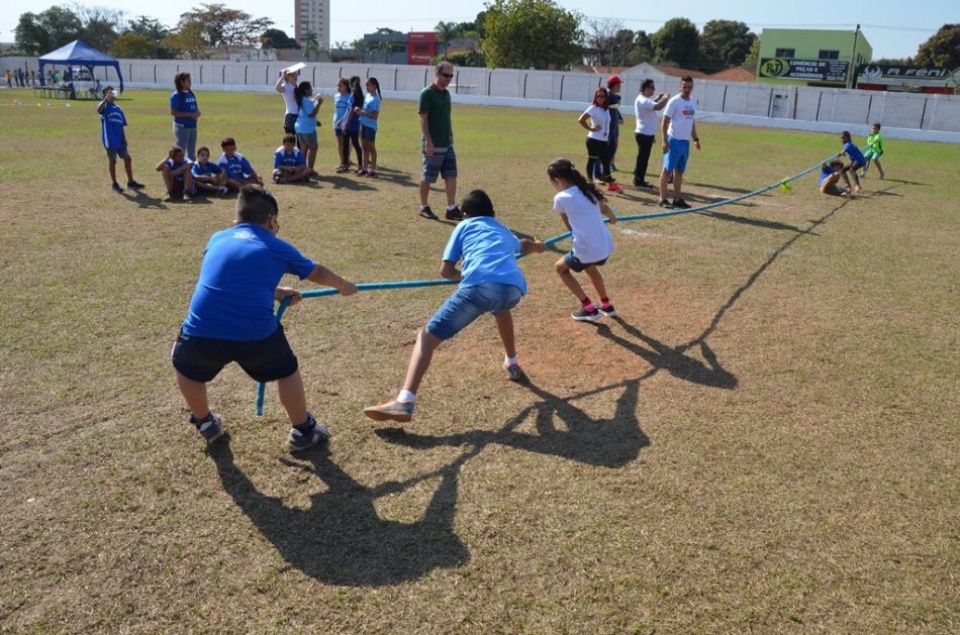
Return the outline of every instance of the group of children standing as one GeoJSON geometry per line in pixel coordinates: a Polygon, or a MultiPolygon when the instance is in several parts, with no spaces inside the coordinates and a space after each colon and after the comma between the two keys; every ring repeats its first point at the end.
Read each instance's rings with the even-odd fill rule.
{"type": "MultiPolygon", "coordinates": [[[[271,194],[258,185],[243,185],[237,203],[235,226],[213,234],[205,249],[199,280],[171,356],[178,386],[190,412],[188,420],[209,445],[224,436],[222,417],[209,409],[207,386],[227,363],[236,362],[257,382],[277,381],[280,398],[290,420],[289,449],[296,453],[328,440],[330,431],[308,411],[298,362],[273,311],[274,303],[288,298],[297,303],[303,296],[292,288],[277,286],[285,273],[335,288],[345,297],[357,293],[356,285],[304,256],[291,245],[277,238],[279,207],[271,194]]],[[[511,382],[525,378],[517,354],[511,311],[527,292],[527,283],[517,263],[517,254],[542,253],[547,247],[539,240],[519,239],[497,219],[493,203],[482,189],[468,192],[460,205],[464,218],[450,235],[442,256],[441,276],[459,285],[419,332],[398,397],[363,410],[373,420],[408,422],[413,416],[417,391],[429,367],[435,350],[484,314],[493,314],[504,350],[503,370],[511,382]]],[[[617,315],[599,270],[613,253],[613,240],[602,219],[617,222],[603,195],[566,159],[557,159],[547,167],[547,175],[556,192],[553,206],[573,236],[572,250],[555,263],[557,274],[581,303],[571,318],[590,322],[617,315]],[[596,290],[598,303],[591,301],[571,272],[585,272],[596,290]]]]}

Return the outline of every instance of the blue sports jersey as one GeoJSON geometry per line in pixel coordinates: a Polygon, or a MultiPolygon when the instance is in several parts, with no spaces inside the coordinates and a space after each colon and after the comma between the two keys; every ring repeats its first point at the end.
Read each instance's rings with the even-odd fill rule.
{"type": "Polygon", "coordinates": [[[284,274],[291,274],[303,279],[311,274],[316,265],[288,243],[276,237],[267,229],[259,225],[243,223],[215,233],[210,239],[205,250],[198,280],[182,330],[184,335],[234,341],[254,341],[263,339],[273,334],[279,324],[274,311],[274,291],[284,274]]]}
{"type": "MultiPolygon", "coordinates": [[[[178,163],[171,158],[169,158],[164,162],[166,166],[172,170],[176,170],[186,164],[190,163],[186,158],[178,163]]],[[[185,172],[181,172],[173,176],[176,181],[184,181],[185,177],[185,172]]],[[[192,167],[191,170],[192,173],[192,167]]]]}
{"type": "Polygon", "coordinates": [[[192,174],[195,176],[205,176],[210,175],[214,176],[219,175],[222,167],[218,164],[208,160],[205,164],[201,164],[199,161],[194,163],[191,169],[192,174]]]}
{"type": "Polygon", "coordinates": [[[112,149],[122,149],[125,147],[124,140],[124,133],[123,128],[127,124],[124,113],[120,107],[107,101],[104,111],[100,114],[102,126],[101,135],[102,142],[105,148],[112,149]]]}
{"type": "MultiPolygon", "coordinates": [[[[180,92],[176,91],[170,95],[170,109],[188,113],[194,113],[198,112],[198,104],[195,96],[192,91],[184,91],[180,92]]],[[[180,117],[174,117],[174,122],[188,128],[197,128],[197,122],[196,118],[180,117]]]]}
{"type": "Polygon", "coordinates": [[[865,164],[865,157],[852,141],[844,142],[843,148],[843,152],[849,157],[851,161],[861,164],[865,164]]]}
{"type": "Polygon", "coordinates": [[[463,259],[460,287],[467,287],[487,283],[502,283],[517,286],[525,295],[527,287],[525,279],[517,264],[516,253],[521,249],[521,243],[512,232],[493,217],[479,216],[467,218],[457,225],[450,237],[443,254],[443,260],[454,262],[463,259]]]}
{"type": "MultiPolygon", "coordinates": [[[[381,105],[381,98],[377,95],[372,95],[368,94],[365,98],[363,106],[363,110],[370,112],[379,112],[381,105]]],[[[378,128],[378,119],[373,118],[366,115],[360,115],[360,122],[361,126],[377,130],[378,128]]]]}
{"type": "Polygon", "coordinates": [[[217,162],[220,167],[226,169],[228,177],[234,179],[246,179],[253,173],[253,169],[250,163],[242,154],[235,152],[232,158],[223,153],[219,158],[217,162]]]}
{"type": "Polygon", "coordinates": [[[299,134],[312,134],[317,132],[317,120],[316,115],[311,117],[310,113],[316,108],[316,104],[312,101],[310,97],[303,96],[300,103],[300,108],[297,119],[295,123],[295,132],[299,134]]]}
{"type": "Polygon", "coordinates": [[[335,97],[333,119],[333,123],[336,127],[337,122],[345,119],[350,109],[352,102],[352,96],[350,93],[344,94],[338,93],[335,97]]]}
{"type": "Polygon", "coordinates": [[[284,166],[302,166],[306,165],[306,160],[305,155],[301,152],[299,148],[294,147],[291,152],[287,152],[285,148],[281,146],[274,152],[274,170],[284,166]]]}

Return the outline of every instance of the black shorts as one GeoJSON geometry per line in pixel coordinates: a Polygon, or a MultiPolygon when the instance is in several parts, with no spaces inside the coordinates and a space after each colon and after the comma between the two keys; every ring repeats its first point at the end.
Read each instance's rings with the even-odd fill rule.
{"type": "Polygon", "coordinates": [[[181,331],[172,349],[172,363],[179,373],[191,380],[205,383],[213,380],[222,369],[231,362],[237,362],[250,377],[258,382],[270,382],[290,376],[298,370],[298,361],[284,334],[282,325],[279,325],[275,332],[265,339],[253,341],[235,341],[186,336],[181,331]]]}
{"type": "Polygon", "coordinates": [[[607,259],[589,263],[584,263],[570,251],[564,257],[564,263],[573,271],[579,273],[583,272],[588,266],[596,266],[598,267],[604,265],[607,261],[607,259]]]}

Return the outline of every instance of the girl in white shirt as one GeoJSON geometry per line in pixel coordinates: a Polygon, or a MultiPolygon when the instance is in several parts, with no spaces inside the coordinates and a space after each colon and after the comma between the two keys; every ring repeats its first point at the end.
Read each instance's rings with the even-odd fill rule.
{"type": "Polygon", "coordinates": [[[555,263],[556,270],[563,282],[581,303],[581,308],[570,315],[577,321],[595,321],[604,316],[612,317],[618,315],[610,302],[599,267],[603,265],[614,250],[613,239],[602,218],[606,216],[611,224],[617,222],[617,218],[607,204],[603,195],[577,171],[569,159],[561,158],[548,165],[547,174],[557,193],[554,198],[554,210],[558,211],[564,224],[572,234],[572,250],[555,263]],[[586,272],[600,299],[599,307],[593,303],[570,272],[586,272]]]}
{"type": "Polygon", "coordinates": [[[607,89],[603,87],[598,87],[595,92],[592,104],[581,114],[578,120],[579,124],[588,131],[586,142],[588,157],[586,171],[588,175],[594,175],[595,165],[599,161],[603,182],[607,184],[607,191],[624,192],[611,175],[609,159],[609,143],[610,121],[611,116],[608,106],[609,97],[607,89]]]}

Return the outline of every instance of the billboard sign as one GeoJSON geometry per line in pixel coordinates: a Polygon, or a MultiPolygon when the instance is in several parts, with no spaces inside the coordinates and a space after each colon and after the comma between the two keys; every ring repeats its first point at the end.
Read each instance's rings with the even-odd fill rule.
{"type": "Polygon", "coordinates": [[[760,77],[774,79],[800,80],[839,83],[846,83],[848,74],[849,62],[837,60],[808,60],[781,58],[763,58],[760,62],[759,70],[760,77]]]}

